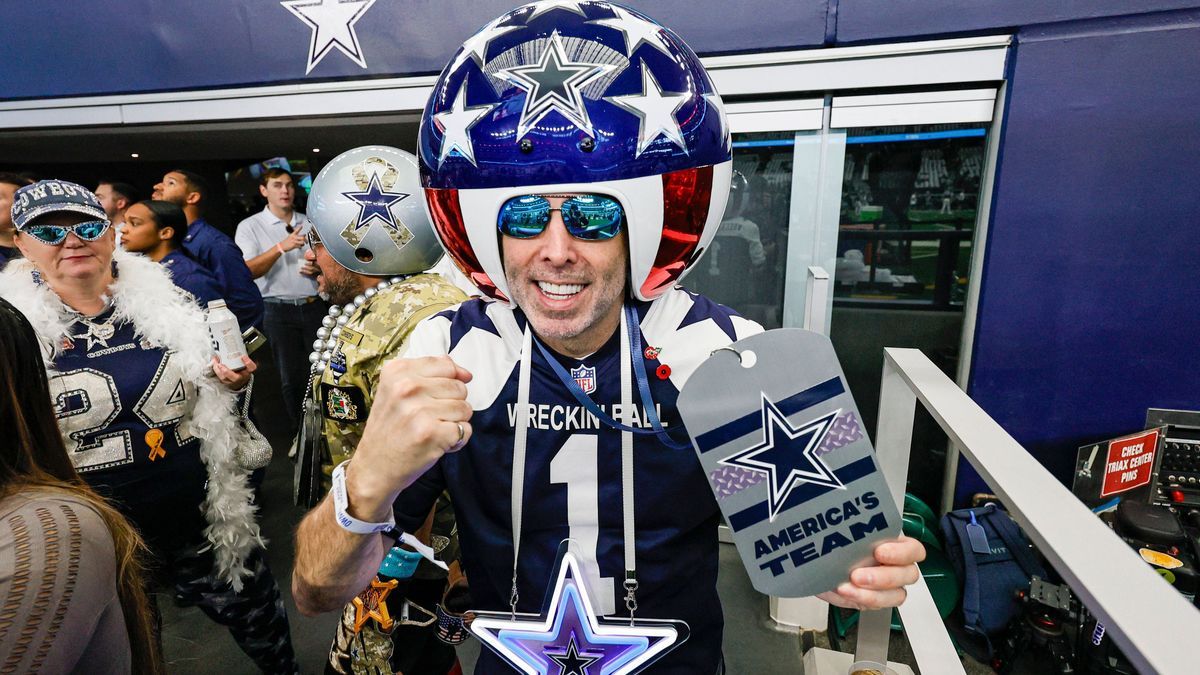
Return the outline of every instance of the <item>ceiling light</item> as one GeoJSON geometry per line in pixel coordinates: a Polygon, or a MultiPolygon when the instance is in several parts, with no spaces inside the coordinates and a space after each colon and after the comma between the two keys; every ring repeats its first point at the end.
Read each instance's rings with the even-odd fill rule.
{"type": "Polygon", "coordinates": [[[139,158],[139,153],[138,153],[134,152],[136,153],[131,153],[131,158],[139,158]]]}
{"type": "Polygon", "coordinates": [[[320,148],[312,148],[312,152],[314,153],[318,153],[320,152],[320,148]]]}

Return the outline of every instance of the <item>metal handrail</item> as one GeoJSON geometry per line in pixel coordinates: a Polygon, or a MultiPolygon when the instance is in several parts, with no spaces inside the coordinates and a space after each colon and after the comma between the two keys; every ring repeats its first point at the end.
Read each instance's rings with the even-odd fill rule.
{"type": "MultiPolygon", "coordinates": [[[[916,401],[920,401],[989,485],[1033,543],[1069,585],[1140,673],[1194,673],[1200,654],[1194,635],[1200,635],[1200,613],[1148,566],[1132,550],[918,349],[886,348],[876,443],[877,456],[899,506],[903,502],[916,401]]],[[[909,588],[909,598],[899,609],[913,651],[922,673],[963,673],[962,666],[923,582],[909,588]]],[[[885,664],[890,611],[864,612],[857,655],[885,664]]]]}

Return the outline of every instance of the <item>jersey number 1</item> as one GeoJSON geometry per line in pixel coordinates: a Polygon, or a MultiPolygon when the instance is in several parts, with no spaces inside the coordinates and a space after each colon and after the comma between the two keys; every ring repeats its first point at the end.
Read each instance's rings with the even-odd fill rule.
{"type": "Polygon", "coordinates": [[[574,434],[563,445],[550,463],[551,480],[554,484],[567,484],[567,516],[570,538],[579,544],[571,548],[578,556],[587,585],[597,604],[596,610],[603,615],[615,614],[615,587],[613,577],[601,577],[597,560],[599,531],[598,436],[586,434],[574,434]]]}

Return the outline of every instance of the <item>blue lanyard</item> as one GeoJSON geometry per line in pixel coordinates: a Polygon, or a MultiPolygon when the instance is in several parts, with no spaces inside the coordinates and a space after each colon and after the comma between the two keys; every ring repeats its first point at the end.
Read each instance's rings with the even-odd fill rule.
{"type": "Polygon", "coordinates": [[[605,413],[591,398],[587,396],[559,362],[542,344],[535,336],[533,341],[554,372],[578,402],[607,426],[616,429],[644,435],[654,434],[665,446],[678,450],[692,447],[689,441],[679,442],[672,439],[661,423],[654,405],[643,360],[639,324],[636,312],[632,306],[626,304],[623,309],[626,316],[626,329],[629,335],[631,354],[625,357],[633,359],[634,373],[637,383],[640,397],[647,419],[651,422],[652,429],[636,428],[622,424],[605,413]]]}

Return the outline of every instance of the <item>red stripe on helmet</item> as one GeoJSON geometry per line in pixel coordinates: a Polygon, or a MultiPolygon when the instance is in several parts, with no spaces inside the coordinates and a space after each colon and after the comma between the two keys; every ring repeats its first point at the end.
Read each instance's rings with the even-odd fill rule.
{"type": "Polygon", "coordinates": [[[641,287],[642,296],[648,298],[657,297],[674,283],[693,261],[707,220],[712,192],[713,166],[704,166],[662,174],[664,207],[663,228],[658,251],[653,265],[641,287]]]}
{"type": "Polygon", "coordinates": [[[424,188],[425,195],[435,230],[442,245],[457,266],[477,288],[490,297],[501,300],[507,300],[484,271],[475,254],[468,238],[460,204],[457,189],[424,188]]]}

